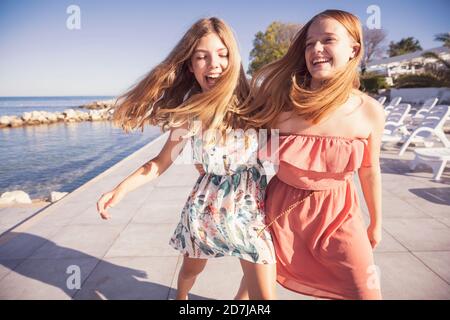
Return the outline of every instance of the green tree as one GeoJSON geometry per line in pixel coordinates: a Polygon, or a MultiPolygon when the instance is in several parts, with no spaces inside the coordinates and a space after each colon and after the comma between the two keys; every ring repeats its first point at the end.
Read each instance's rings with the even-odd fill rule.
{"type": "MultiPolygon", "coordinates": [[[[445,86],[450,87],[450,62],[444,59],[440,56],[434,52],[425,52],[422,56],[426,58],[433,58],[444,67],[431,70],[430,71],[431,74],[439,79],[445,86]]],[[[443,42],[443,46],[450,48],[450,33],[443,33],[435,35],[435,40],[443,42]]]]}
{"type": "Polygon", "coordinates": [[[450,62],[441,58],[439,55],[434,52],[424,52],[422,56],[426,58],[433,58],[435,59],[443,65],[448,69],[450,69],[450,62]]]}
{"type": "Polygon", "coordinates": [[[389,45],[388,53],[390,57],[401,55],[414,52],[417,51],[422,50],[422,48],[418,40],[413,38],[414,37],[407,37],[409,38],[404,38],[400,40],[401,41],[395,43],[391,41],[389,45]]]}
{"type": "MultiPolygon", "coordinates": [[[[450,62],[443,59],[437,54],[433,52],[424,52],[423,57],[429,58],[433,58],[435,59],[442,64],[448,69],[450,69],[450,62]]],[[[443,33],[435,35],[435,40],[443,42],[443,46],[450,48],[450,33],[443,33]]]]}
{"type": "Polygon", "coordinates": [[[435,35],[435,41],[438,41],[443,42],[443,46],[450,48],[450,32],[446,33],[443,33],[435,35]]]}
{"type": "Polygon", "coordinates": [[[267,28],[264,33],[260,31],[256,34],[253,43],[253,48],[250,53],[250,63],[247,74],[252,75],[263,66],[282,57],[287,51],[295,35],[302,26],[298,24],[276,22],[272,22],[267,28]]]}
{"type": "Polygon", "coordinates": [[[398,77],[395,81],[395,88],[414,88],[437,87],[444,87],[449,85],[440,78],[433,74],[426,73],[424,74],[416,74],[402,75],[398,77]]]}
{"type": "Polygon", "coordinates": [[[386,82],[386,78],[383,76],[372,73],[365,73],[365,74],[361,76],[361,90],[367,92],[374,93],[378,93],[378,90],[383,89],[385,89],[389,87],[386,82]]]}

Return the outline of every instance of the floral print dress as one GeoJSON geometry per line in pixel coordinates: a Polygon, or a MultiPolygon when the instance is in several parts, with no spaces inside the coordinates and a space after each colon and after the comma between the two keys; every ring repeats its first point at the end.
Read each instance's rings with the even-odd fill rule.
{"type": "Polygon", "coordinates": [[[191,138],[192,148],[194,161],[202,164],[206,174],[199,177],[189,196],[181,214],[181,219],[170,241],[170,245],[184,254],[192,258],[209,258],[227,256],[234,256],[254,263],[265,264],[272,264],[276,262],[271,235],[265,226],[264,203],[265,190],[267,183],[265,173],[261,164],[257,157],[258,147],[258,138],[255,130],[249,131],[238,130],[227,136],[224,143],[208,146],[198,133],[191,138]]]}

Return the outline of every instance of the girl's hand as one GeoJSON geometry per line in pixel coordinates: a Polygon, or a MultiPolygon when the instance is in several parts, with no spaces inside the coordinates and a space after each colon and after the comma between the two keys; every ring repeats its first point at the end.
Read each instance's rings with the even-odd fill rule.
{"type": "Polygon", "coordinates": [[[100,199],[98,200],[97,205],[97,210],[100,214],[102,219],[106,220],[110,218],[110,216],[106,210],[120,202],[124,195],[124,193],[118,189],[115,189],[111,191],[102,195],[100,199]]]}
{"type": "Polygon", "coordinates": [[[200,175],[205,175],[206,172],[205,172],[202,164],[195,164],[195,167],[197,171],[198,171],[200,175]]]}
{"type": "Polygon", "coordinates": [[[382,230],[381,226],[377,226],[369,225],[368,230],[367,228],[367,233],[372,249],[375,249],[377,245],[381,242],[382,238],[382,230]]]}

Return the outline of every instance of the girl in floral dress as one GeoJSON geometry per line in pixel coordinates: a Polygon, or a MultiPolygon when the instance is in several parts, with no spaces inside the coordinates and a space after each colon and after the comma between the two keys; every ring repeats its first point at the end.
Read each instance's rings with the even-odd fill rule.
{"type": "Polygon", "coordinates": [[[257,160],[258,141],[256,131],[241,129],[250,127],[241,115],[240,104],[248,96],[249,88],[242,66],[235,39],[230,28],[220,18],[200,19],[187,32],[165,60],[154,68],[143,80],[119,99],[119,105],[114,115],[115,122],[127,130],[142,127],[148,123],[170,130],[169,138],[158,156],[146,163],[112,190],[102,195],[97,204],[97,208],[102,218],[107,219],[109,215],[106,210],[117,203],[129,192],[161,175],[173,162],[188,141],[192,142],[195,162],[202,163],[205,174],[199,177],[181,213],[181,219],[170,241],[171,246],[183,253],[183,264],[178,276],[177,299],[186,299],[197,277],[204,268],[208,259],[225,256],[235,256],[239,258],[244,273],[236,299],[273,299],[275,295],[275,256],[270,234],[264,227],[264,192],[266,185],[266,178],[261,165],[257,160]]]}

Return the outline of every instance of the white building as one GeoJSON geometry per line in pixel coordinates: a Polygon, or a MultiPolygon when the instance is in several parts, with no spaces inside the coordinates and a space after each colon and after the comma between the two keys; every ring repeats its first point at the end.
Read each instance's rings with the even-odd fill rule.
{"type": "Polygon", "coordinates": [[[369,62],[366,67],[366,72],[371,72],[383,75],[387,77],[389,82],[401,75],[406,74],[420,74],[425,72],[443,67],[441,63],[437,62],[437,60],[433,58],[426,58],[422,56],[425,52],[433,52],[440,56],[443,60],[450,61],[450,49],[445,47],[439,47],[431,49],[415,52],[393,57],[376,60],[369,62]]]}

